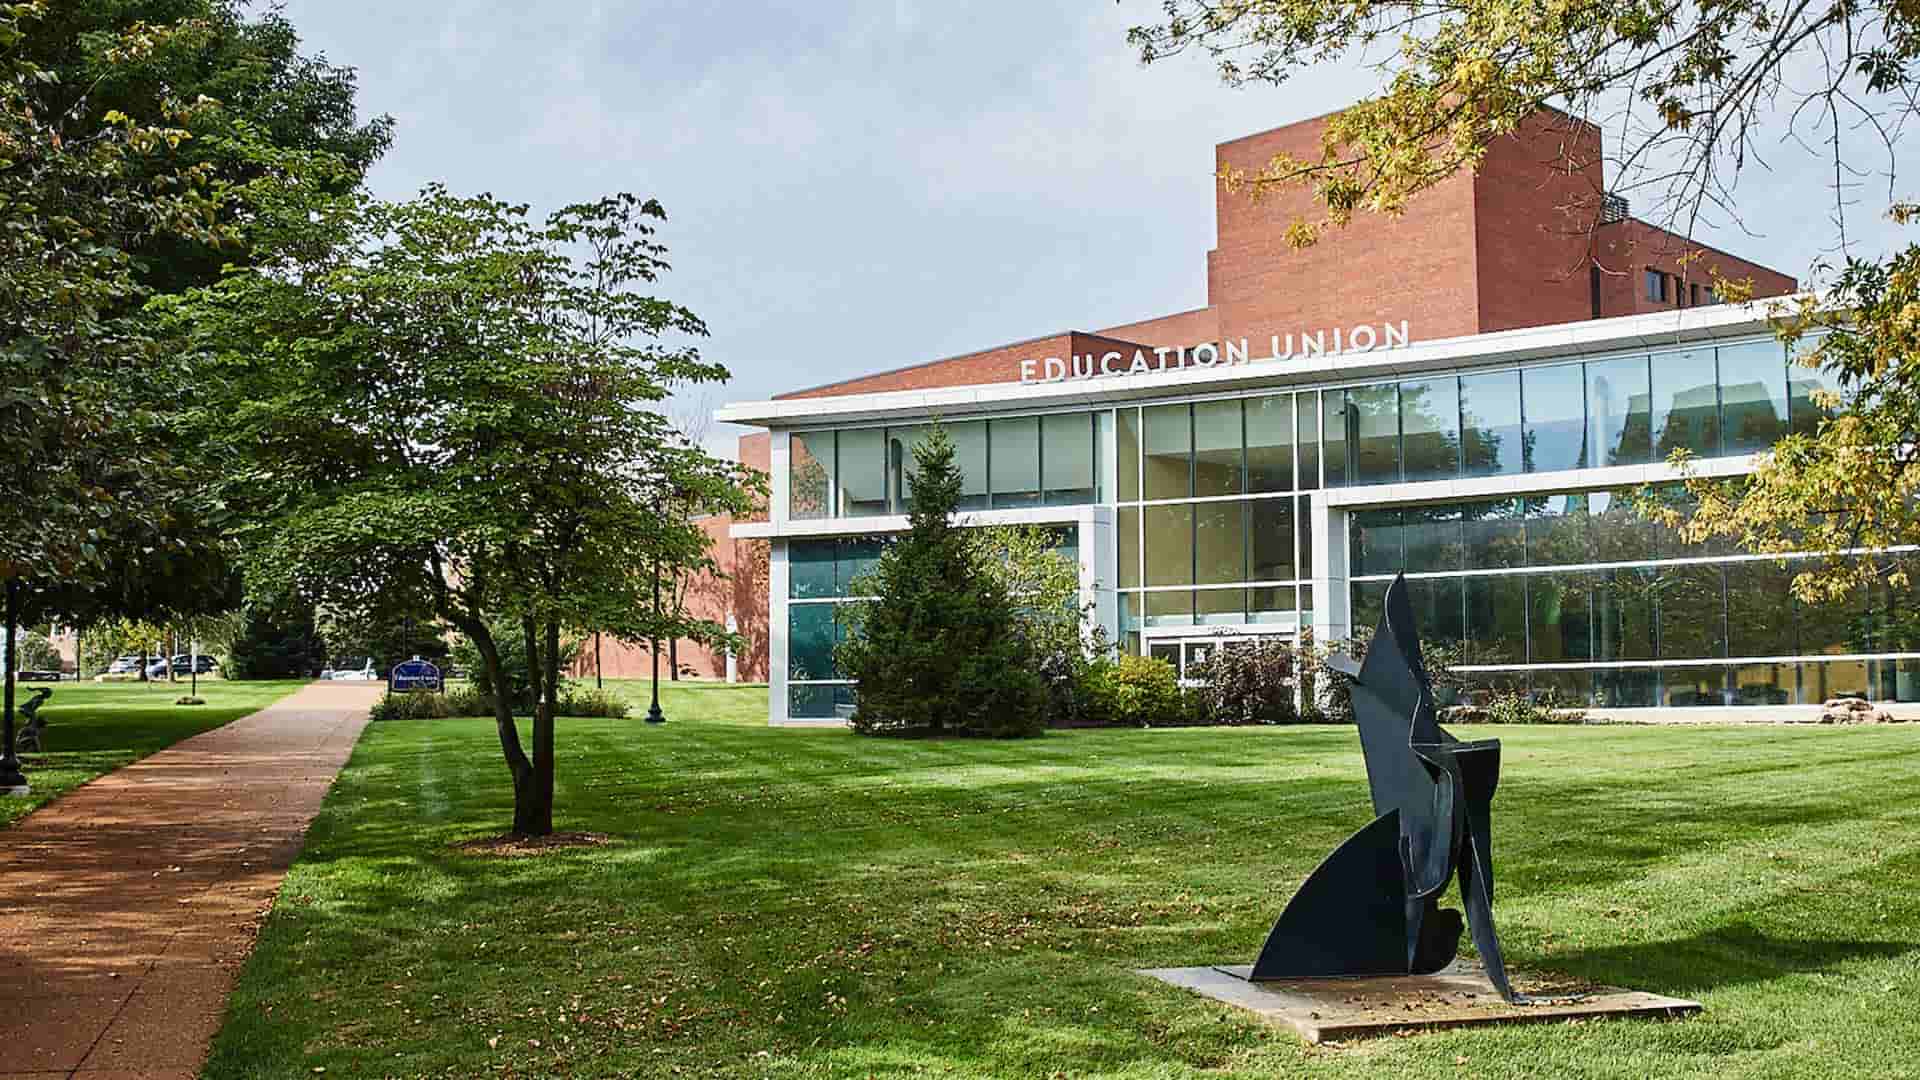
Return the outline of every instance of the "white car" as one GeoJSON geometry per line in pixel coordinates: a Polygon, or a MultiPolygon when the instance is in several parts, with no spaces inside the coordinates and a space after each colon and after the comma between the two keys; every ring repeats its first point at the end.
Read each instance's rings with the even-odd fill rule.
{"type": "Polygon", "coordinates": [[[330,669],[322,673],[323,678],[333,681],[378,681],[379,677],[371,659],[369,657],[362,668],[356,669],[330,669]]]}

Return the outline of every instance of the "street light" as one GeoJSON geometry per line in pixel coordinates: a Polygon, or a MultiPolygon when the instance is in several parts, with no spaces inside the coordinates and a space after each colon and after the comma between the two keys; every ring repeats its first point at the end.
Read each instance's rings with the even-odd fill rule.
{"type": "MultiPolygon", "coordinates": [[[[656,623],[654,634],[650,637],[652,676],[652,701],[644,721],[653,724],[665,723],[666,719],[660,707],[659,692],[659,662],[660,658],[657,623],[660,613],[660,574],[659,559],[653,560],[653,579],[652,584],[653,606],[656,623]]],[[[11,695],[11,680],[8,685],[11,695]]]]}

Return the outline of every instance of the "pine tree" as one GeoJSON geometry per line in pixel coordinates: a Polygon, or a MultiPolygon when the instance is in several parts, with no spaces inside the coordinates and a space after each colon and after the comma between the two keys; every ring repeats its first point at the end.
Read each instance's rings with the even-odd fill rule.
{"type": "Polygon", "coordinates": [[[887,548],[866,580],[854,590],[876,599],[843,607],[849,636],[837,651],[838,666],[857,683],[857,706],[851,723],[860,733],[953,732],[1001,737],[1039,734],[1044,725],[1043,686],[1033,670],[1030,644],[1018,630],[1016,604],[998,576],[981,571],[976,551],[954,519],[963,486],[950,437],[936,421],[930,434],[915,448],[910,501],[910,530],[887,548]]]}

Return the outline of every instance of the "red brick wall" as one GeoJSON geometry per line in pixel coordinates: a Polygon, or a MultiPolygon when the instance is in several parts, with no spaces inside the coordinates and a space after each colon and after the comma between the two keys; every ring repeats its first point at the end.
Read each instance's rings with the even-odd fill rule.
{"type": "MultiPolygon", "coordinates": [[[[1478,327],[1474,248],[1474,188],[1472,178],[1462,174],[1415,198],[1400,218],[1358,213],[1347,228],[1327,230],[1316,245],[1296,251],[1287,245],[1285,233],[1294,220],[1316,221],[1322,213],[1307,189],[1290,187],[1255,198],[1246,191],[1216,191],[1217,245],[1208,262],[1209,300],[1219,312],[1219,332],[1225,339],[1266,342],[1272,334],[1408,320],[1414,339],[1429,339],[1473,333],[1478,327]]],[[[1219,144],[1215,165],[1254,174],[1282,151],[1300,157],[1317,156],[1325,117],[1219,144]]]]}
{"type": "Polygon", "coordinates": [[[1117,350],[1129,353],[1148,344],[1077,331],[1071,331],[986,350],[781,395],[777,399],[792,399],[1021,381],[1021,361],[1058,357],[1071,364],[1071,356],[1117,350]]]}
{"type": "Polygon", "coordinates": [[[1207,307],[1147,320],[1103,328],[1097,334],[1148,346],[1183,347],[1219,340],[1219,312],[1217,308],[1207,307]]]}
{"type": "Polygon", "coordinates": [[[1602,316],[1636,314],[1687,306],[1691,300],[1691,285],[1698,282],[1703,292],[1711,283],[1714,272],[1736,281],[1752,277],[1756,297],[1784,296],[1797,290],[1796,278],[1693,241],[1642,221],[1632,218],[1600,227],[1596,232],[1595,259],[1602,268],[1602,316]],[[1676,277],[1678,288],[1670,281],[1667,302],[1646,299],[1643,270],[1657,269],[1676,277]],[[1698,256],[1682,266],[1682,258],[1694,252],[1698,256]]]}
{"type": "Polygon", "coordinates": [[[1495,141],[1474,177],[1476,265],[1480,332],[1583,320],[1593,317],[1589,255],[1603,191],[1600,133],[1598,129],[1554,111],[1542,109],[1514,135],[1495,141]]]}

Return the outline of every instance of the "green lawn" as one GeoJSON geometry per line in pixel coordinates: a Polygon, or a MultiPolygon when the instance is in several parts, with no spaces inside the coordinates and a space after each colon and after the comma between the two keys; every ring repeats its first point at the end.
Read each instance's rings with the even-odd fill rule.
{"type": "Polygon", "coordinates": [[[25,703],[38,685],[50,685],[56,692],[40,712],[50,724],[43,738],[44,752],[23,754],[23,765],[33,789],[27,797],[0,796],[0,829],[71,789],[183,739],[250,714],[306,684],[302,681],[229,682],[202,678],[199,683],[203,706],[176,706],[174,700],[188,693],[188,683],[98,683],[18,684],[15,703],[25,703]]]}
{"type": "Polygon", "coordinates": [[[492,726],[483,720],[373,724],[316,822],[244,973],[205,1075],[211,1078],[325,1076],[1049,1077],[1910,1076],[1920,1071],[1920,728],[1505,728],[1459,732],[1506,741],[1506,769],[1495,805],[1497,920],[1514,965],[1704,1000],[1705,1015],[1681,1022],[1620,1021],[1453,1032],[1314,1049],[1219,1006],[1132,974],[1137,967],[1249,961],[1294,884],[1368,814],[1362,766],[1350,728],[1082,731],[1026,742],[866,741],[840,731],[765,729],[762,689],[673,687],[665,698],[670,725],[571,719],[560,728],[560,828],[614,833],[612,846],[510,861],[455,854],[449,844],[500,830],[510,803],[492,726]]]}

